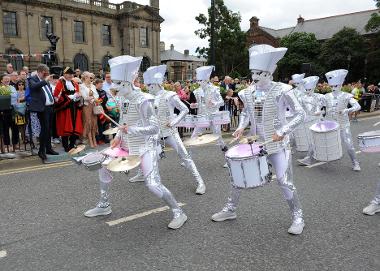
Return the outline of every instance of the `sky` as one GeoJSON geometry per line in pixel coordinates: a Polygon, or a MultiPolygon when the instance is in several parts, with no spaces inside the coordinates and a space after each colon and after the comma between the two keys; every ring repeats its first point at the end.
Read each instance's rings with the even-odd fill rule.
{"type": "MultiPolygon", "coordinates": [[[[375,9],[375,1],[371,0],[272,0],[225,0],[224,2],[229,9],[235,12],[240,12],[242,17],[241,26],[244,31],[249,30],[249,19],[254,16],[260,19],[259,25],[275,29],[293,26],[297,23],[297,19],[300,15],[305,19],[311,19],[366,10],[375,9]]],[[[201,27],[194,18],[201,13],[207,14],[207,9],[210,4],[211,0],[160,0],[160,14],[165,20],[161,25],[161,41],[165,42],[167,50],[172,43],[176,50],[182,52],[186,49],[189,49],[191,54],[195,54],[196,47],[208,46],[207,41],[199,39],[193,32],[201,27]]],[[[140,4],[149,5],[149,0],[131,0],[140,4]]],[[[117,3],[123,2],[123,0],[110,0],[110,2],[117,3]]]]}

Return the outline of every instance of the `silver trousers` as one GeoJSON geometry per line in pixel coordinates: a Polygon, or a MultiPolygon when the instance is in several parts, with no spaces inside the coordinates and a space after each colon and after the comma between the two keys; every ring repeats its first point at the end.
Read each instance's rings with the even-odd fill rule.
{"type": "Polygon", "coordinates": [[[169,136],[164,139],[164,142],[165,146],[166,144],[170,146],[175,150],[187,169],[189,170],[195,179],[198,185],[199,184],[203,184],[204,182],[196,166],[189,153],[185,147],[178,133],[174,133],[173,135],[169,136]]]}
{"type": "MultiPolygon", "coordinates": [[[[144,153],[141,157],[141,162],[140,167],[144,176],[145,185],[147,186],[150,191],[158,197],[164,200],[164,201],[171,209],[175,217],[177,217],[183,213],[172,193],[161,183],[161,179],[159,174],[158,163],[158,155],[156,150],[151,150],[144,153]]],[[[109,199],[109,194],[110,186],[113,178],[110,171],[104,167],[99,169],[100,191],[100,200],[97,205],[97,207],[104,208],[110,206],[109,199]]]]}
{"type": "MultiPolygon", "coordinates": [[[[268,158],[269,161],[272,165],[275,171],[277,179],[277,182],[282,191],[283,195],[287,202],[291,211],[292,215],[293,221],[299,222],[303,222],[303,213],[302,208],[297,192],[295,185],[293,183],[293,177],[291,157],[291,150],[284,149],[279,152],[269,155],[268,158]]],[[[230,195],[227,203],[223,209],[225,211],[235,211],[237,208],[240,196],[242,189],[237,188],[232,185],[230,195]]]]}
{"type": "Polygon", "coordinates": [[[371,203],[377,204],[380,205],[380,180],[377,185],[376,192],[375,191],[375,196],[371,203]]]}
{"type": "Polygon", "coordinates": [[[348,153],[351,159],[353,165],[354,164],[359,163],[355,150],[352,138],[351,130],[349,126],[348,126],[344,128],[341,128],[340,132],[341,138],[345,145],[348,153]]]}

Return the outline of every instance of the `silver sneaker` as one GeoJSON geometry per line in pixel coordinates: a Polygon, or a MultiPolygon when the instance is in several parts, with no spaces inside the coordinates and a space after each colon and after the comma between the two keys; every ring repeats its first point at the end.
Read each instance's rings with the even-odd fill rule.
{"type": "Polygon", "coordinates": [[[214,214],[211,218],[213,221],[217,222],[221,222],[227,220],[232,220],[237,218],[236,212],[225,210],[223,210],[219,212],[214,214]]]}
{"type": "Polygon", "coordinates": [[[186,217],[185,213],[181,213],[179,216],[175,216],[172,220],[168,225],[168,228],[173,229],[178,229],[183,226],[183,225],[187,220],[187,215],[186,217]]]}
{"type": "Polygon", "coordinates": [[[111,206],[109,206],[105,208],[97,207],[96,207],[85,212],[84,215],[84,216],[89,217],[103,216],[111,214],[112,212],[111,206]]]}
{"type": "Polygon", "coordinates": [[[308,156],[306,156],[306,157],[302,159],[298,159],[297,161],[298,161],[300,165],[305,166],[310,166],[312,163],[312,159],[308,156]]]}
{"type": "Polygon", "coordinates": [[[305,225],[304,221],[298,222],[300,221],[293,221],[293,222],[289,229],[288,228],[288,233],[291,234],[296,235],[300,235],[303,231],[303,229],[305,225]]]}
{"type": "Polygon", "coordinates": [[[368,206],[363,209],[363,213],[367,215],[370,215],[371,216],[378,212],[380,212],[380,205],[378,204],[372,203],[371,202],[368,206]]]}
{"type": "Polygon", "coordinates": [[[356,172],[361,171],[361,168],[358,162],[356,162],[355,164],[354,162],[353,169],[352,167],[353,171],[358,171],[356,172]]]}
{"type": "Polygon", "coordinates": [[[196,194],[201,195],[205,194],[206,191],[206,187],[204,183],[202,182],[200,183],[199,183],[196,190],[196,194]]]}
{"type": "Polygon", "coordinates": [[[140,182],[144,182],[144,178],[143,175],[138,173],[137,175],[129,179],[129,182],[132,183],[140,182]]]}

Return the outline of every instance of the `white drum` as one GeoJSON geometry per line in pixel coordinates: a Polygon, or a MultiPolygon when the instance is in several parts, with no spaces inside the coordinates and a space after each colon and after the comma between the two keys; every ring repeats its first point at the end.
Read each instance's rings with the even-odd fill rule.
{"type": "Polygon", "coordinates": [[[102,163],[106,160],[106,156],[103,154],[99,152],[94,152],[96,153],[91,153],[85,156],[81,161],[82,163],[85,167],[87,169],[90,171],[92,171],[100,169],[102,167],[102,163]]]}
{"type": "Polygon", "coordinates": [[[214,113],[211,115],[211,119],[213,123],[214,124],[218,125],[222,125],[229,124],[231,122],[230,113],[229,111],[221,111],[214,113]]]}
{"type": "Polygon", "coordinates": [[[239,188],[255,188],[260,187],[267,183],[271,180],[271,176],[268,165],[266,156],[262,154],[262,149],[256,144],[248,145],[250,144],[241,144],[231,148],[230,150],[226,152],[226,159],[229,166],[231,181],[233,186],[239,188]]]}
{"type": "Polygon", "coordinates": [[[194,119],[194,115],[186,115],[185,118],[184,118],[176,125],[177,127],[194,128],[195,126],[194,119]]]}
{"type": "Polygon", "coordinates": [[[200,115],[196,115],[192,116],[194,117],[194,123],[195,127],[203,128],[207,128],[210,127],[210,123],[211,123],[209,118],[208,116],[200,115]]]}
{"type": "Polygon", "coordinates": [[[306,122],[306,121],[302,123],[298,126],[296,128],[293,132],[294,140],[295,140],[296,150],[300,152],[305,152],[309,150],[309,146],[312,141],[312,136],[311,132],[310,127],[318,121],[316,120],[312,120],[306,122]]]}
{"type": "Polygon", "coordinates": [[[359,146],[362,152],[367,153],[379,153],[380,151],[380,130],[376,130],[378,131],[373,131],[362,133],[358,135],[359,146]]]}
{"type": "Polygon", "coordinates": [[[312,133],[312,139],[314,146],[314,154],[313,158],[319,161],[323,161],[325,162],[337,160],[341,158],[343,154],[342,149],[341,139],[340,132],[340,127],[338,123],[333,121],[321,121],[311,126],[310,129],[312,133]]]}

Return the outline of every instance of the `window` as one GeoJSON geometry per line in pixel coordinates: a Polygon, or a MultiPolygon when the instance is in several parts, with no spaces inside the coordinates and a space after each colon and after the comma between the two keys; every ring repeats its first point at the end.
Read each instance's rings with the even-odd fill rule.
{"type": "Polygon", "coordinates": [[[11,36],[13,37],[18,36],[17,25],[17,21],[16,12],[3,11],[3,31],[5,36],[11,36]]]}
{"type": "Polygon", "coordinates": [[[148,28],[144,27],[140,28],[140,47],[148,47],[149,44],[147,43],[149,42],[148,39],[148,28]]]}
{"type": "Polygon", "coordinates": [[[110,71],[110,67],[108,61],[113,57],[109,55],[107,55],[103,57],[102,62],[102,68],[104,72],[108,72],[110,71]]]}
{"type": "Polygon", "coordinates": [[[102,35],[103,45],[108,46],[106,45],[110,45],[112,44],[111,33],[111,26],[109,25],[102,25],[102,35]]]}
{"type": "Polygon", "coordinates": [[[80,69],[82,71],[88,71],[89,69],[88,60],[86,56],[87,55],[82,54],[78,53],[80,54],[76,54],[74,58],[74,69],[80,69]]]}
{"type": "Polygon", "coordinates": [[[74,42],[80,43],[84,43],[85,42],[84,27],[84,22],[82,21],[74,21],[74,42]]]}
{"type": "Polygon", "coordinates": [[[53,19],[52,17],[42,16],[41,19],[41,39],[46,40],[47,40],[47,35],[51,33],[53,33],[53,19]]]}
{"type": "Polygon", "coordinates": [[[7,63],[11,63],[15,71],[21,70],[24,65],[24,62],[22,56],[23,52],[17,49],[13,48],[14,49],[10,48],[6,50],[5,49],[5,54],[8,55],[6,58],[7,59],[7,63]],[[11,55],[13,55],[14,56],[9,56],[11,55]]]}

